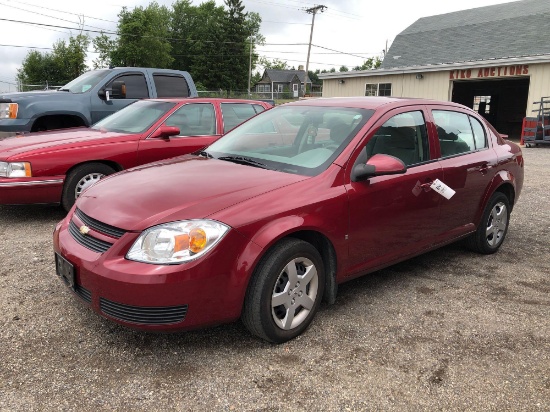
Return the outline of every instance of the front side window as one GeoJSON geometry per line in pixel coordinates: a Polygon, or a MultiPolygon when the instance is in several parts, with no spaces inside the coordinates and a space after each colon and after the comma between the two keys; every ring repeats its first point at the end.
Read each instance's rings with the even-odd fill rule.
{"type": "Polygon", "coordinates": [[[130,133],[143,133],[148,129],[171,109],[175,106],[175,103],[169,102],[147,101],[138,101],[107,117],[93,125],[92,129],[111,132],[130,133]]]}
{"type": "Polygon", "coordinates": [[[113,81],[123,81],[126,87],[126,99],[136,99],[149,98],[149,94],[144,74],[128,74],[117,77],[110,82],[106,87],[111,87],[113,81]]]}
{"type": "Polygon", "coordinates": [[[194,103],[192,104],[186,104],[176,111],[166,120],[165,125],[170,126],[175,126],[179,128],[181,136],[203,136],[216,134],[216,121],[214,107],[211,103],[194,103]]]}
{"type": "Polygon", "coordinates": [[[414,111],[399,114],[391,118],[387,121],[377,130],[369,141],[366,147],[368,157],[378,154],[385,154],[393,156],[402,160],[405,165],[409,166],[421,163],[430,160],[429,153],[429,146],[424,117],[421,111],[414,111]]]}
{"type": "Polygon", "coordinates": [[[208,153],[218,159],[295,174],[310,176],[317,175],[327,168],[373,114],[372,110],[355,108],[300,106],[280,106],[265,112],[231,131],[208,148],[208,153]]]}
{"type": "Polygon", "coordinates": [[[433,110],[433,115],[439,140],[441,152],[441,157],[448,157],[476,150],[473,131],[469,120],[469,116],[463,113],[451,111],[437,110],[433,110]]]}

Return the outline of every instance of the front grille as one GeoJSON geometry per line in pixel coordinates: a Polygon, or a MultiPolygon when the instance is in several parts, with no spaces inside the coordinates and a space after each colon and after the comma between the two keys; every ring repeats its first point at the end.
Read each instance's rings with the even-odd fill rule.
{"type": "Polygon", "coordinates": [[[91,292],[83,287],[77,284],[75,286],[75,293],[82,299],[89,303],[91,303],[92,299],[91,292]]]}
{"type": "Polygon", "coordinates": [[[69,225],[69,232],[76,241],[83,246],[95,252],[99,253],[103,253],[109,249],[112,245],[111,243],[95,238],[89,235],[84,235],[80,232],[75,223],[72,220],[69,225]]]}
{"type": "Polygon", "coordinates": [[[116,227],[103,223],[84,214],[78,207],[75,211],[75,215],[87,226],[92,229],[96,231],[107,235],[117,239],[121,237],[127,232],[116,227]]]}
{"type": "Polygon", "coordinates": [[[112,317],[126,322],[138,324],[157,325],[173,324],[183,321],[187,313],[188,305],[164,307],[145,307],[131,306],[117,303],[100,297],[100,308],[102,312],[112,317]]]}

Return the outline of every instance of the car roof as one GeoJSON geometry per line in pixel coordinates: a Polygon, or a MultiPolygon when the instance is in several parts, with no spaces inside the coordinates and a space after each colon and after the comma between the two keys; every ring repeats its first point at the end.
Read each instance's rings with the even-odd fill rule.
{"type": "Polygon", "coordinates": [[[284,104],[287,105],[312,106],[322,106],[326,107],[335,106],[342,107],[359,108],[375,110],[383,106],[398,107],[412,105],[445,105],[455,107],[465,108],[465,106],[456,103],[426,99],[417,98],[385,97],[360,96],[358,97],[337,97],[325,98],[305,99],[298,101],[284,104]]]}
{"type": "Polygon", "coordinates": [[[212,102],[231,103],[246,103],[261,104],[265,105],[265,104],[269,105],[270,104],[260,100],[244,99],[219,98],[198,97],[189,97],[185,98],[160,98],[144,99],[142,100],[157,101],[165,101],[177,103],[186,102],[199,102],[199,103],[203,102],[208,103],[212,102]]]}

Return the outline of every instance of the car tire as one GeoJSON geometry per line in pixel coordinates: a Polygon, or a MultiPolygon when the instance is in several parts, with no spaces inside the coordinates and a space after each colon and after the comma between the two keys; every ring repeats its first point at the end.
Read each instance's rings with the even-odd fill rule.
{"type": "Polygon", "coordinates": [[[250,281],[244,304],[242,320],[251,333],[265,340],[275,343],[282,343],[294,338],[304,332],[310,324],[318,309],[323,296],[325,276],[322,259],[317,249],[307,242],[297,239],[289,238],[281,241],[271,248],[258,265],[250,281]]]}
{"type": "Polygon", "coordinates": [[[484,254],[491,254],[496,252],[502,244],[505,238],[508,229],[510,216],[510,206],[508,197],[500,192],[495,192],[491,197],[483,213],[482,219],[475,233],[470,236],[466,241],[467,246],[472,250],[484,254]]]}
{"type": "Polygon", "coordinates": [[[115,173],[115,170],[109,166],[101,163],[89,163],[78,166],[69,173],[65,181],[62,194],[62,206],[68,212],[74,204],[78,196],[86,189],[96,183],[103,177],[115,173]]]}

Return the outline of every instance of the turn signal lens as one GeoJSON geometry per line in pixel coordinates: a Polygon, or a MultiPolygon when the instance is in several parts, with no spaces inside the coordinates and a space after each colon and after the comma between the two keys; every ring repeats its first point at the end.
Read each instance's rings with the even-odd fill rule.
{"type": "Polygon", "coordinates": [[[198,253],[206,247],[207,243],[207,237],[206,233],[203,229],[199,228],[195,228],[190,231],[189,236],[190,239],[189,244],[189,250],[194,253],[198,253]]]}
{"type": "Polygon", "coordinates": [[[0,103],[0,119],[13,119],[17,118],[18,110],[18,104],[16,103],[0,103]]]}

